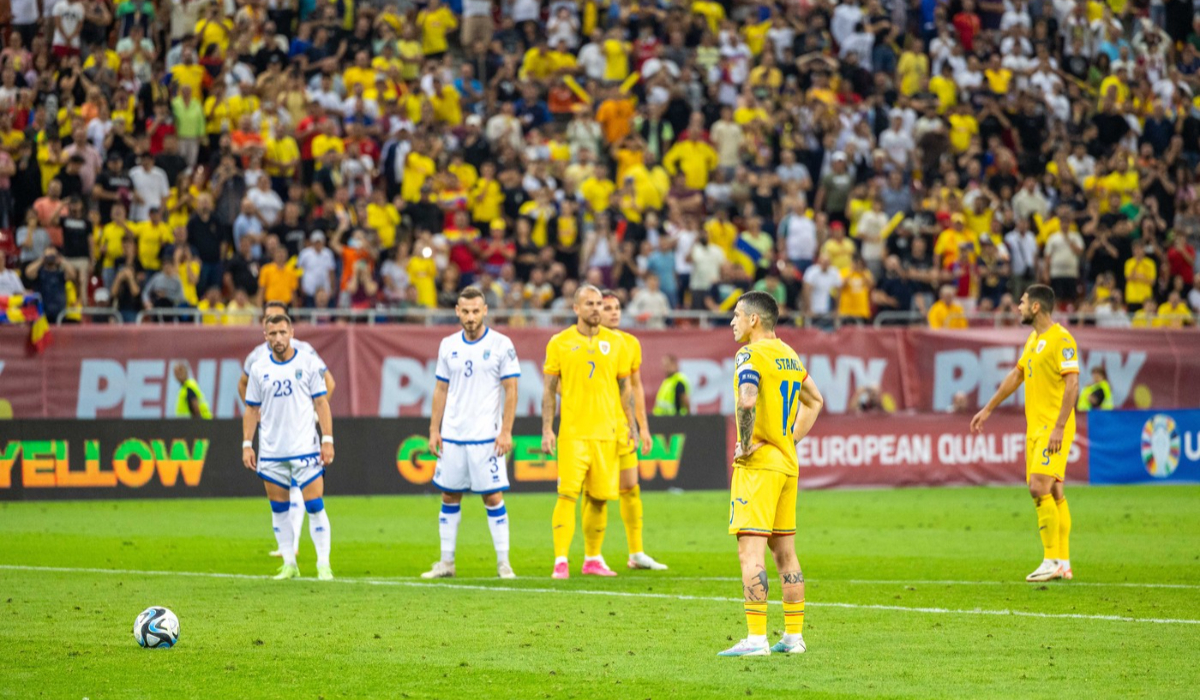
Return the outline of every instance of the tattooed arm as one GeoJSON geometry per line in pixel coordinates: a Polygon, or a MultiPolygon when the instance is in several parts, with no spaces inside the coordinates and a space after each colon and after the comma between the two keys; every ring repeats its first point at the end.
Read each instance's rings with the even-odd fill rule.
{"type": "Polygon", "coordinates": [[[556,374],[544,374],[544,386],[542,406],[542,425],[543,429],[542,450],[543,454],[554,454],[556,446],[556,438],[553,428],[554,417],[557,410],[557,393],[560,377],[556,374]]]}
{"type": "Polygon", "coordinates": [[[758,385],[747,382],[739,386],[736,410],[740,454],[745,455],[751,452],[751,445],[756,417],[756,407],[758,396],[758,385]]]}
{"type": "Polygon", "coordinates": [[[618,384],[620,392],[622,412],[624,412],[629,428],[628,438],[635,447],[637,446],[640,438],[639,426],[636,415],[636,404],[631,382],[629,377],[618,378],[618,384]]]}

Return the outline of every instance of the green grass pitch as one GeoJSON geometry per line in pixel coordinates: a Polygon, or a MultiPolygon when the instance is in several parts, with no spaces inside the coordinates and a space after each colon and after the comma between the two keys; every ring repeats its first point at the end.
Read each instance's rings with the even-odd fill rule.
{"type": "MultiPolygon", "coordinates": [[[[460,532],[458,580],[426,583],[416,577],[437,557],[436,497],[338,497],[334,481],[327,502],[333,529],[335,582],[317,583],[311,545],[305,534],[300,560],[304,581],[267,581],[275,566],[266,499],[195,500],[0,504],[0,698],[508,698],[869,697],[1195,697],[1200,668],[1200,487],[1069,487],[1075,530],[1071,549],[1076,581],[1031,586],[1021,579],[1041,560],[1033,507],[1023,487],[999,488],[826,491],[800,494],[798,549],[808,581],[805,655],[736,660],[714,655],[744,634],[734,539],[725,534],[729,501],[723,492],[645,494],[646,550],[671,566],[668,572],[625,572],[615,579],[582,578],[579,533],[569,581],[551,581],[550,495],[509,494],[517,582],[498,582],[481,503],[468,500],[460,532]],[[149,605],[169,606],[181,617],[181,640],[173,650],[141,650],[130,635],[135,615],[149,605]]],[[[625,539],[614,503],[605,552],[614,569],[625,560],[625,539]]],[[[776,585],[767,628],[773,638],[783,629],[776,585]]]]}

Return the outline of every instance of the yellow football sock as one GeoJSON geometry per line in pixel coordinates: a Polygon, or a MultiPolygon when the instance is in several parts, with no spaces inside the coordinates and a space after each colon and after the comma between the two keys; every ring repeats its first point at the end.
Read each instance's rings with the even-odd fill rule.
{"type": "Polygon", "coordinates": [[[624,525],[630,554],[643,552],[642,520],[643,516],[643,505],[640,496],[640,485],[634,485],[631,489],[620,492],[620,512],[624,525]]]}
{"type": "Polygon", "coordinates": [[[1058,508],[1052,496],[1048,494],[1039,498],[1036,503],[1036,508],[1040,537],[1043,544],[1045,559],[1057,559],[1059,550],[1059,528],[1060,524],[1058,508]]]}
{"type": "Polygon", "coordinates": [[[755,603],[747,602],[743,604],[748,627],[748,632],[750,636],[766,636],[767,614],[767,602],[755,603]]]}
{"type": "Polygon", "coordinates": [[[1069,539],[1072,523],[1069,507],[1066,498],[1057,502],[1057,509],[1059,521],[1058,559],[1069,560],[1069,539]]]}
{"type": "Polygon", "coordinates": [[[783,602],[785,629],[785,634],[791,635],[796,634],[801,634],[803,630],[804,616],[804,601],[803,599],[798,602],[783,602]]]}
{"type": "Polygon", "coordinates": [[[607,502],[590,498],[584,500],[582,511],[582,525],[584,529],[584,551],[586,557],[595,557],[600,556],[607,523],[607,502]]]}
{"type": "Polygon", "coordinates": [[[552,517],[554,551],[556,557],[568,557],[575,529],[575,521],[576,499],[559,494],[552,517]]]}

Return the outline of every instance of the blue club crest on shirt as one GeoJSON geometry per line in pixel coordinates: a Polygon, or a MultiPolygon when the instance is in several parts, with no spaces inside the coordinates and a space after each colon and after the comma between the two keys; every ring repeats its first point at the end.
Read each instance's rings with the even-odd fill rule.
{"type": "Polygon", "coordinates": [[[483,358],[484,360],[488,360],[490,356],[490,350],[485,350],[483,354],[483,358]]]}
{"type": "Polygon", "coordinates": [[[452,350],[451,357],[453,359],[457,358],[457,352],[452,350]]]}
{"type": "Polygon", "coordinates": [[[296,380],[301,380],[302,378],[302,370],[297,369],[295,372],[295,376],[296,380]]]}

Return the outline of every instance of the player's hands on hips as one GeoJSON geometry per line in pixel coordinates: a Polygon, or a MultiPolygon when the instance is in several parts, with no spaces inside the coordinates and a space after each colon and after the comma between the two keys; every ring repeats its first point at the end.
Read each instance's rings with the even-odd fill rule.
{"type": "Polygon", "coordinates": [[[980,433],[983,429],[984,423],[990,416],[990,412],[985,408],[979,411],[972,419],[970,425],[971,432],[980,433]]]}
{"type": "Polygon", "coordinates": [[[321,456],[323,465],[327,466],[333,463],[335,455],[334,446],[330,443],[323,443],[321,449],[321,456]]]}
{"type": "Polygon", "coordinates": [[[1051,455],[1056,454],[1061,450],[1063,438],[1063,429],[1057,427],[1052,430],[1048,439],[1047,454],[1051,455]]]}
{"type": "Polygon", "coordinates": [[[544,431],[542,439],[541,448],[542,453],[548,455],[553,455],[556,450],[556,435],[551,431],[544,431]]]}
{"type": "Polygon", "coordinates": [[[256,454],[252,448],[243,448],[243,463],[245,467],[250,470],[256,470],[256,454]]]}
{"type": "Polygon", "coordinates": [[[735,444],[734,459],[736,461],[740,460],[752,454],[766,443],[763,442],[752,443],[748,448],[744,449],[740,441],[735,444]]]}
{"type": "Polygon", "coordinates": [[[513,443],[511,432],[501,432],[497,438],[495,444],[495,454],[498,456],[502,456],[506,455],[511,451],[513,443]]]}
{"type": "Polygon", "coordinates": [[[432,428],[430,431],[429,442],[429,448],[431,453],[436,457],[441,457],[442,447],[442,439],[440,434],[440,430],[436,428],[432,428]]]}

